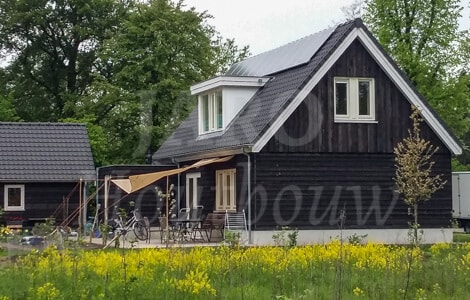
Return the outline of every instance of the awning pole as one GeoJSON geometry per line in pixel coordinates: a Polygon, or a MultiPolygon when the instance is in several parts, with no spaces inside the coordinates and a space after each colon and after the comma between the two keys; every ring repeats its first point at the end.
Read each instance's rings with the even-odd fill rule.
{"type": "Polygon", "coordinates": [[[82,183],[82,178],[80,178],[79,187],[79,210],[78,223],[79,231],[78,229],[79,236],[80,238],[83,234],[83,230],[82,232],[83,227],[82,220],[82,183]]]}
{"type": "Polygon", "coordinates": [[[108,206],[109,196],[109,181],[110,177],[109,175],[105,175],[104,182],[104,199],[103,203],[104,209],[103,207],[104,213],[104,224],[108,225],[108,214],[109,210],[108,206]]]}

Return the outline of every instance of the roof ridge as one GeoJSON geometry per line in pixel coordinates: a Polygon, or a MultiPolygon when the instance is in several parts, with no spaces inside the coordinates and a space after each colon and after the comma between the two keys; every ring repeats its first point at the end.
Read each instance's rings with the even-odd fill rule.
{"type": "Polygon", "coordinates": [[[68,125],[78,125],[82,126],[87,124],[84,123],[74,122],[39,122],[41,121],[33,122],[20,122],[4,121],[0,121],[0,125],[45,125],[59,126],[68,125]]]}

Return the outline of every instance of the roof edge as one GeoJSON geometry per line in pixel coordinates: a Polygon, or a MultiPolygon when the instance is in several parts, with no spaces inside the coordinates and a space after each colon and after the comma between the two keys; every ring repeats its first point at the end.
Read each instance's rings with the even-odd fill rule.
{"type": "Polygon", "coordinates": [[[205,81],[196,84],[190,87],[191,95],[195,95],[200,94],[209,90],[224,86],[254,87],[260,87],[264,86],[271,77],[267,76],[217,76],[205,81]]]}

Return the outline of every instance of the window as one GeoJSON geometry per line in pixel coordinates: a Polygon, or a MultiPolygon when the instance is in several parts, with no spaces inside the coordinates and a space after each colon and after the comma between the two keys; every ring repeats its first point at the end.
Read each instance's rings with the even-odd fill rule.
{"type": "Polygon", "coordinates": [[[236,211],[236,169],[227,169],[225,170],[220,170],[216,171],[216,211],[226,211],[224,210],[232,211],[236,211]]]}
{"type": "Polygon", "coordinates": [[[201,173],[190,173],[186,174],[186,207],[189,208],[193,208],[199,205],[198,181],[198,180],[201,176],[201,173]]]}
{"type": "Polygon", "coordinates": [[[4,190],[4,210],[7,211],[23,211],[24,209],[24,185],[5,185],[4,190]]]}
{"type": "Polygon", "coordinates": [[[335,85],[334,89],[335,101],[335,121],[358,121],[375,120],[375,97],[374,80],[370,78],[335,78],[335,85]]]}
{"type": "Polygon", "coordinates": [[[216,131],[223,129],[223,110],[222,91],[218,91],[208,94],[199,96],[200,102],[199,100],[200,106],[199,105],[200,114],[200,132],[205,133],[209,132],[216,131]]]}

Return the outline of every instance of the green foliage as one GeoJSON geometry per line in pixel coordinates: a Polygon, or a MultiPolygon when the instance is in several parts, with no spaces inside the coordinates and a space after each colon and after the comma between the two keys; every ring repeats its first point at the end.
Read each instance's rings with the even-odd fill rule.
{"type": "Polygon", "coordinates": [[[33,229],[32,227],[32,231],[33,235],[44,236],[46,236],[53,232],[54,228],[55,230],[54,223],[55,225],[55,220],[52,218],[50,218],[46,220],[46,222],[35,223],[33,229]]]}
{"type": "Polygon", "coordinates": [[[355,233],[354,234],[348,237],[348,241],[350,244],[357,245],[361,245],[365,243],[365,239],[366,239],[368,235],[366,234],[363,235],[359,235],[355,233]]]}
{"type": "Polygon", "coordinates": [[[388,51],[431,105],[460,138],[470,129],[470,100],[469,85],[468,66],[469,48],[467,44],[468,32],[460,32],[458,28],[458,20],[462,9],[458,0],[442,1],[426,1],[414,0],[410,1],[390,0],[367,0],[364,17],[365,22],[384,48],[388,51]]]}
{"type": "Polygon", "coordinates": [[[291,229],[291,228],[287,226],[283,226],[280,231],[275,232],[272,236],[275,245],[284,247],[288,247],[288,248],[296,246],[297,244],[298,233],[299,233],[298,229],[291,229]]]}
{"type": "Polygon", "coordinates": [[[225,230],[225,241],[229,246],[231,248],[238,248],[240,245],[241,233],[237,231],[235,231],[225,230]]]}
{"type": "Polygon", "coordinates": [[[114,34],[127,10],[124,1],[106,0],[85,0],[13,1],[4,0],[0,2],[0,48],[3,52],[8,54],[11,62],[8,68],[10,91],[14,100],[14,104],[20,117],[26,121],[56,121],[61,118],[72,116],[65,108],[75,105],[85,92],[91,81],[91,72],[96,62],[96,52],[99,48],[103,39],[114,34]]]}

